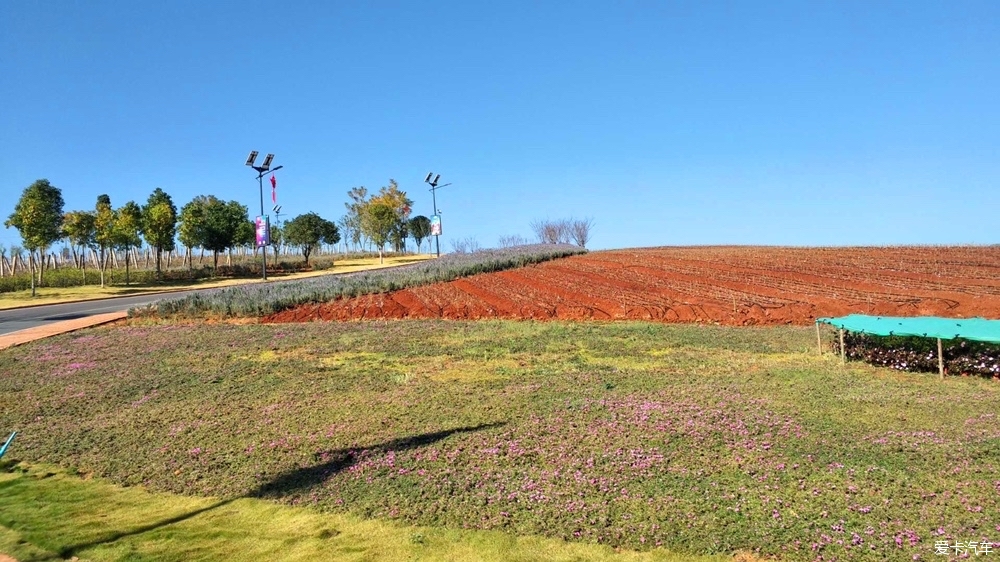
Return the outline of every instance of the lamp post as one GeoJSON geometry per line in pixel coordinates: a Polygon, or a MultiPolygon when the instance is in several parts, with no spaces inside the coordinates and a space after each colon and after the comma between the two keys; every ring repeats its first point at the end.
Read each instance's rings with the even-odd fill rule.
{"type": "MultiPolygon", "coordinates": [[[[276,225],[280,228],[281,225],[280,220],[280,212],[283,206],[279,205],[274,205],[273,210],[276,216],[276,225]]],[[[278,256],[278,252],[281,242],[279,241],[278,245],[274,248],[275,254],[275,260],[277,263],[278,256]]],[[[270,227],[269,230],[269,244],[272,243],[270,227]]]]}
{"type": "Polygon", "coordinates": [[[432,217],[432,233],[435,229],[435,223],[433,219],[436,218],[437,232],[433,235],[435,236],[436,256],[440,258],[439,236],[441,232],[440,212],[436,205],[436,189],[451,185],[451,183],[441,185],[437,185],[440,179],[440,174],[438,174],[432,179],[434,172],[430,172],[425,179],[425,182],[431,186],[432,200],[434,208],[434,213],[432,217]]]}
{"type": "MultiPolygon", "coordinates": [[[[259,151],[251,151],[246,161],[246,165],[258,172],[258,178],[260,194],[260,220],[264,220],[264,243],[262,246],[262,279],[267,281],[266,270],[266,251],[269,235],[269,227],[268,218],[264,213],[262,178],[271,174],[284,167],[279,165],[273,169],[269,169],[275,154],[268,153],[260,167],[254,164],[259,151]]],[[[259,230],[260,226],[258,223],[257,227],[259,230]]]]}

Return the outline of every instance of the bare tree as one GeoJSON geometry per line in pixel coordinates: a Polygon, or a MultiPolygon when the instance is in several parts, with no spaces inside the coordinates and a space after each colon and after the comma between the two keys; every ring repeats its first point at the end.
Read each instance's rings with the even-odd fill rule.
{"type": "Polygon", "coordinates": [[[498,245],[501,248],[506,248],[524,245],[531,243],[526,239],[519,235],[510,235],[508,236],[502,236],[499,238],[498,245]]]}
{"type": "Polygon", "coordinates": [[[570,224],[570,235],[574,243],[581,247],[585,247],[590,238],[590,232],[594,226],[594,222],[592,218],[589,217],[581,219],[571,219],[570,224]]]}
{"type": "Polygon", "coordinates": [[[530,226],[538,238],[541,243],[550,244],[568,244],[570,241],[570,221],[566,220],[551,220],[550,219],[533,221],[530,226]]]}
{"type": "Polygon", "coordinates": [[[453,249],[453,253],[461,254],[478,252],[482,249],[477,239],[471,236],[460,240],[452,240],[451,243],[453,249]]]}

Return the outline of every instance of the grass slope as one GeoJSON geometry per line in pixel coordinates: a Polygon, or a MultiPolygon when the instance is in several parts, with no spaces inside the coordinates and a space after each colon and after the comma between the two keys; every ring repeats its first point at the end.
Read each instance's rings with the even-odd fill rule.
{"type": "Polygon", "coordinates": [[[21,562],[67,559],[74,556],[91,561],[146,560],[169,561],[271,560],[290,561],[338,560],[347,561],[377,560],[564,561],[582,560],[634,562],[720,562],[722,558],[682,556],[664,552],[617,552],[606,546],[571,543],[539,537],[517,537],[497,532],[406,526],[378,520],[363,520],[347,514],[325,514],[310,509],[285,506],[258,499],[221,500],[213,498],[197,498],[118,487],[94,479],[84,480],[52,466],[17,467],[12,473],[0,473],[0,552],[13,554],[21,562]]]}
{"type": "Polygon", "coordinates": [[[935,541],[997,540],[1000,485],[995,477],[1000,464],[1000,388],[992,381],[899,373],[814,355],[814,333],[808,328],[747,329],[630,323],[435,322],[285,325],[146,325],[88,330],[0,353],[0,427],[21,430],[13,455],[30,463],[53,463],[121,484],[199,496],[272,499],[340,514],[445,529],[485,529],[642,550],[658,546],[698,555],[750,550],[791,560],[871,560],[933,558],[935,541]]]}

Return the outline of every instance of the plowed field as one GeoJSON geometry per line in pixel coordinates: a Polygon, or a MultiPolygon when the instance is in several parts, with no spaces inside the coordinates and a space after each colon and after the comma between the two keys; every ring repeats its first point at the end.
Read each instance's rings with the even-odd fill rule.
{"type": "Polygon", "coordinates": [[[809,324],[817,317],[857,313],[906,316],[921,315],[1000,318],[1000,246],[976,247],[789,248],[777,247],[668,247],[593,252],[527,267],[390,293],[304,306],[267,317],[264,322],[298,322],[316,320],[423,318],[475,319],[488,318],[525,319],[638,319],[671,322],[699,322],[732,325],[809,324]]]}

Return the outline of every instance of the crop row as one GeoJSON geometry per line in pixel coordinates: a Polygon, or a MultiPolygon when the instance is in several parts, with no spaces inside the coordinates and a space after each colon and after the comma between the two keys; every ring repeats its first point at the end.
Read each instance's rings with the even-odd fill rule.
{"type": "Polygon", "coordinates": [[[181,298],[165,299],[147,307],[129,310],[130,316],[158,315],[162,317],[175,316],[200,316],[206,314],[225,317],[261,317],[305,304],[327,302],[340,298],[348,298],[368,294],[384,293],[433,283],[449,281],[463,277],[509,269],[585,252],[582,248],[570,245],[537,244],[463,254],[450,254],[435,260],[383,270],[369,271],[337,276],[326,276],[293,281],[235,286],[189,295],[181,298]]]}

